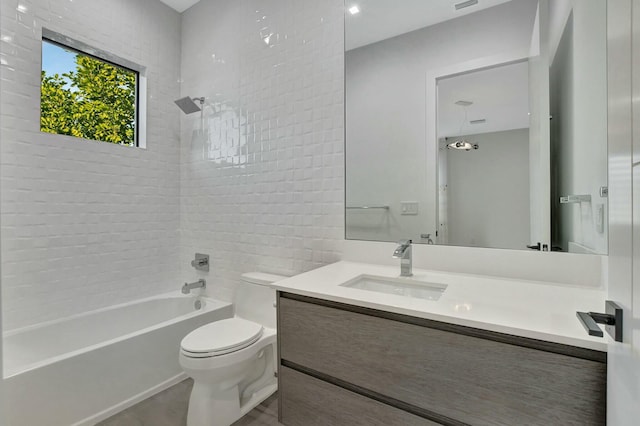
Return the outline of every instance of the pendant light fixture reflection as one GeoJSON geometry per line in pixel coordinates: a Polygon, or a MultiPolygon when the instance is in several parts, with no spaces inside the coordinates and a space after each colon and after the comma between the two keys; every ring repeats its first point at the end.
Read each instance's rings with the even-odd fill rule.
{"type": "MultiPolygon", "coordinates": [[[[452,149],[468,151],[480,149],[478,143],[472,143],[460,137],[455,140],[447,144],[447,149],[452,149]]],[[[474,103],[470,101],[459,100],[455,104],[460,106],[464,108],[464,118],[461,124],[459,133],[462,134],[463,128],[468,119],[467,108],[474,103]]],[[[448,142],[449,138],[444,138],[448,142]]]]}
{"type": "Polygon", "coordinates": [[[466,140],[462,139],[452,142],[447,144],[447,148],[450,149],[462,150],[469,151],[473,149],[475,150],[479,149],[479,145],[476,143],[474,144],[466,140]]]}

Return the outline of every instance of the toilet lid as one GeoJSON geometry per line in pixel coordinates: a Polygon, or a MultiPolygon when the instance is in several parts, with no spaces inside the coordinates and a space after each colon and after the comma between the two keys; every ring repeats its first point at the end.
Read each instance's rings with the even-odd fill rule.
{"type": "Polygon", "coordinates": [[[259,339],[263,332],[263,326],[256,323],[238,318],[231,318],[218,321],[202,326],[188,334],[181,342],[181,347],[183,351],[195,354],[220,354],[232,352],[241,349],[250,345],[259,339]]]}

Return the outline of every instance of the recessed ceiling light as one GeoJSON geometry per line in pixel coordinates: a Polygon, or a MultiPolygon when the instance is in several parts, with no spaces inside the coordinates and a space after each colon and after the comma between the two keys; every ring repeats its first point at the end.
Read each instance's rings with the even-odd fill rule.
{"type": "Polygon", "coordinates": [[[28,10],[28,9],[25,5],[21,4],[19,4],[16,9],[20,12],[22,13],[26,13],[28,10]]]}
{"type": "Polygon", "coordinates": [[[348,9],[348,11],[353,15],[358,14],[360,11],[359,7],[356,5],[353,6],[348,9]]]}

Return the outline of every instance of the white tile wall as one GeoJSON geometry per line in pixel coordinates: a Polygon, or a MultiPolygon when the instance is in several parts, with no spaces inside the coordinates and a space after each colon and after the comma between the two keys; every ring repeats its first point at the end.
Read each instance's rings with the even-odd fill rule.
{"type": "Polygon", "coordinates": [[[343,0],[202,0],[183,15],[182,96],[206,96],[211,106],[206,109],[204,131],[198,133],[200,122],[197,114],[183,118],[181,145],[181,261],[184,277],[196,278],[197,274],[188,264],[196,251],[211,254],[212,263],[208,292],[218,298],[232,301],[234,286],[243,271],[260,270],[284,274],[298,273],[338,260],[343,240],[343,166],[343,0]]]}
{"type": "Polygon", "coordinates": [[[11,329],[141,297],[179,287],[179,113],[172,101],[179,97],[180,15],[157,0],[70,1],[66,0],[1,0],[1,60],[2,96],[0,104],[1,132],[2,276],[4,328],[11,329]],[[147,67],[148,87],[148,129],[146,150],[39,133],[40,34],[43,26],[147,67]]]}

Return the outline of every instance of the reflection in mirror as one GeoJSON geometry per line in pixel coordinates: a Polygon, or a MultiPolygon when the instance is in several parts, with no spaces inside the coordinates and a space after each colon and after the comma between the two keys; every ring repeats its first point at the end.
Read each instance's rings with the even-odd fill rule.
{"type": "Polygon", "coordinates": [[[438,103],[437,110],[439,190],[438,195],[438,242],[442,244],[520,249],[530,244],[529,155],[529,122],[528,61],[481,70],[439,80],[437,84],[438,103]]]}
{"type": "Polygon", "coordinates": [[[346,5],[346,238],[353,239],[388,241],[411,238],[414,242],[513,249],[567,251],[579,253],[607,253],[606,151],[606,2],[599,0],[480,0],[468,7],[456,8],[456,1],[427,2],[417,1],[358,0],[346,5]]]}

